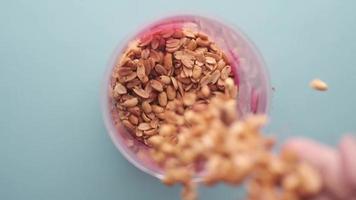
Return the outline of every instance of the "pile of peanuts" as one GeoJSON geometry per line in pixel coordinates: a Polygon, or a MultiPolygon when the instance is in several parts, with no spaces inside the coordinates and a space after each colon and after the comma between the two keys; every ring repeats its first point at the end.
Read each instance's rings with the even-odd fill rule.
{"type": "Polygon", "coordinates": [[[178,105],[185,105],[178,110],[180,114],[184,113],[185,109],[195,104],[207,104],[213,95],[224,92],[224,81],[228,78],[233,76],[227,57],[206,34],[188,29],[175,29],[161,30],[149,33],[141,38],[130,43],[117,63],[112,73],[111,90],[111,94],[113,105],[112,112],[119,113],[119,118],[112,118],[116,124],[121,124],[138,140],[142,141],[147,144],[147,139],[152,136],[158,134],[158,129],[165,118],[167,114],[178,105]]]}

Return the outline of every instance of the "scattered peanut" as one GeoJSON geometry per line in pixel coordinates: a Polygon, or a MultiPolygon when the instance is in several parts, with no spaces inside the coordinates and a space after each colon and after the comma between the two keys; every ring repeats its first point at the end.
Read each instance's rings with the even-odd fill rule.
{"type": "Polygon", "coordinates": [[[310,82],[310,87],[311,87],[316,90],[320,91],[324,91],[328,90],[328,85],[323,81],[319,79],[314,79],[314,80],[310,82]]]}

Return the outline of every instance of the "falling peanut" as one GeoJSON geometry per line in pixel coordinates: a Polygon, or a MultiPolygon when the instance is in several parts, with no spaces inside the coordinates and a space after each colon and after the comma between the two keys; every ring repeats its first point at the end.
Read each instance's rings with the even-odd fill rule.
{"type": "Polygon", "coordinates": [[[327,83],[326,83],[323,81],[319,79],[315,79],[310,82],[310,87],[316,90],[320,91],[324,91],[328,90],[328,86],[327,83]]]}

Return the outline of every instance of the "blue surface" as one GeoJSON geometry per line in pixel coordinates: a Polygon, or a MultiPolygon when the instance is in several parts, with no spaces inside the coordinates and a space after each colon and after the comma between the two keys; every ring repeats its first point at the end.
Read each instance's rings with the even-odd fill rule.
{"type": "MultiPolygon", "coordinates": [[[[260,49],[269,67],[273,86],[277,89],[274,93],[271,113],[272,123],[267,129],[284,139],[293,135],[304,135],[335,145],[341,133],[356,130],[355,104],[356,68],[355,54],[356,50],[356,22],[355,1],[320,0],[308,1],[214,1],[197,0],[193,1],[148,1],[130,0],[87,1],[1,0],[0,6],[0,200],[39,200],[56,199],[76,200],[80,199],[91,200],[103,199],[156,200],[178,199],[179,187],[166,188],[153,178],[137,170],[122,157],[111,142],[104,128],[99,107],[99,88],[107,61],[116,44],[138,27],[152,19],[169,14],[192,12],[215,16],[237,25],[248,34],[260,49]],[[320,77],[329,83],[331,89],[326,93],[317,93],[308,88],[308,82],[315,77],[320,77]]],[[[211,190],[201,189],[202,200],[235,199],[241,194],[238,190],[220,186],[211,190]]]]}

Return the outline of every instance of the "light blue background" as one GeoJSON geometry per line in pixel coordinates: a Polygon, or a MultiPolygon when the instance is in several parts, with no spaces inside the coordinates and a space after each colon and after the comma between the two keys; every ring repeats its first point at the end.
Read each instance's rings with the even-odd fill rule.
{"type": "MultiPolygon", "coordinates": [[[[237,25],[254,41],[261,51],[269,67],[272,83],[275,88],[271,112],[272,124],[267,129],[284,139],[293,135],[304,135],[334,145],[342,133],[356,130],[355,104],[356,68],[355,54],[356,50],[356,2],[344,0],[254,1],[216,1],[196,0],[192,1],[176,0],[147,1],[133,0],[129,1],[115,0],[100,1],[68,0],[57,1],[45,0],[1,0],[0,5],[0,200],[7,200],[64,200],[95,200],[100,199],[157,200],[178,199],[179,187],[167,188],[151,177],[137,170],[122,157],[111,142],[105,131],[99,107],[99,89],[106,64],[116,44],[141,25],[163,15],[188,12],[199,13],[217,17],[237,25]],[[317,93],[308,88],[308,82],[315,77],[320,77],[329,83],[331,89],[326,93],[317,93]]],[[[220,199],[236,199],[239,195],[238,190],[220,186],[211,190],[201,189],[201,199],[207,200],[220,199]]]]}

